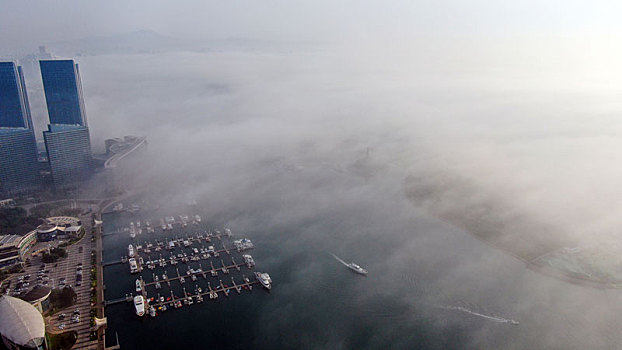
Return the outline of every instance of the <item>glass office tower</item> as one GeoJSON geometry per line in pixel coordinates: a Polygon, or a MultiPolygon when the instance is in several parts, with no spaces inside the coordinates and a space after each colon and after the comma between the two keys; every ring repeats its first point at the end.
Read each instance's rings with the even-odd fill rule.
{"type": "Polygon", "coordinates": [[[40,189],[41,181],[37,157],[37,151],[30,111],[22,69],[13,62],[0,62],[0,193],[6,196],[32,192],[40,189]]]}
{"type": "Polygon", "coordinates": [[[26,89],[24,82],[23,73],[20,66],[16,66],[14,62],[0,62],[0,127],[32,128],[31,118],[26,89]]]}
{"type": "Polygon", "coordinates": [[[78,125],[73,125],[51,124],[43,134],[52,176],[53,183],[56,189],[62,189],[72,187],[77,183],[84,181],[92,174],[92,158],[89,131],[87,127],[78,125]]]}
{"type": "Polygon", "coordinates": [[[41,60],[40,65],[46,100],[50,124],[60,124],[79,125],[86,126],[86,117],[82,94],[81,82],[78,67],[73,60],[41,60]]]}
{"type": "Polygon", "coordinates": [[[90,139],[82,93],[81,81],[77,64],[72,60],[41,60],[40,65],[46,100],[50,123],[47,131],[43,132],[54,188],[63,189],[73,187],[78,183],[87,179],[92,172],[93,161],[91,151],[90,139]]]}

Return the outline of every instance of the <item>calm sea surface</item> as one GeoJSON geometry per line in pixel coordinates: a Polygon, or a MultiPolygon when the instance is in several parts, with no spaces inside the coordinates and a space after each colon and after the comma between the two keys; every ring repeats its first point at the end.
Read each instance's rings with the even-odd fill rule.
{"type": "MultiPolygon", "coordinates": [[[[465,232],[418,213],[403,203],[388,203],[384,210],[370,210],[376,206],[346,203],[340,211],[322,213],[293,225],[279,225],[274,218],[268,219],[270,209],[247,213],[231,213],[230,217],[211,217],[200,205],[166,210],[144,210],[138,214],[108,214],[104,216],[105,233],[128,227],[130,222],[149,219],[159,227],[159,219],[167,215],[200,214],[204,220],[199,226],[177,227],[166,235],[156,228],[156,233],[137,236],[139,242],[195,233],[200,230],[232,228],[235,238],[249,237],[256,245],[251,252],[257,264],[255,270],[269,272],[273,280],[273,290],[268,292],[256,285],[252,292],[245,290],[239,295],[232,291],[228,298],[221,294],[217,301],[210,301],[160,313],[155,319],[137,317],[131,304],[125,303],[107,307],[109,345],[113,343],[116,333],[124,349],[422,349],[514,348],[519,349],[550,348],[606,348],[617,343],[620,337],[614,311],[607,307],[619,305],[620,297],[616,291],[601,291],[573,285],[546,277],[529,270],[519,261],[478,241],[465,232]],[[347,261],[355,261],[370,270],[367,277],[354,274],[334,258],[332,252],[347,261]],[[385,210],[397,214],[387,217],[385,210]],[[518,325],[509,324],[510,320],[519,321],[518,325]]],[[[114,299],[134,291],[135,275],[130,275],[126,264],[105,267],[106,300],[114,299]]],[[[127,244],[134,243],[126,232],[104,237],[104,261],[117,260],[127,253],[127,244]]],[[[208,282],[229,281],[232,276],[239,282],[243,273],[250,277],[252,273],[244,268],[239,272],[186,282],[185,287],[190,292],[196,283],[205,290],[208,282]]],[[[165,283],[160,291],[149,286],[149,295],[171,295],[165,283]]],[[[172,290],[178,296],[183,295],[181,283],[173,281],[172,290]]],[[[146,269],[141,275],[148,281],[152,281],[152,272],[146,269]]],[[[174,275],[175,266],[165,266],[167,274],[174,275]]],[[[177,264],[182,274],[186,269],[185,264],[177,264]]],[[[153,271],[161,276],[164,268],[153,271]]]]}

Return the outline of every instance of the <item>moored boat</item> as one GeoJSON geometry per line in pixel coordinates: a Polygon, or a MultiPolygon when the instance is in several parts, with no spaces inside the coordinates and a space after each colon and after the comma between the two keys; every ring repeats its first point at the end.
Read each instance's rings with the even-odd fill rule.
{"type": "Polygon", "coordinates": [[[145,313],[144,300],[142,295],[136,295],[138,296],[134,297],[134,304],[136,312],[137,315],[142,317],[145,313]]]}
{"type": "Polygon", "coordinates": [[[254,273],[256,278],[265,289],[271,290],[271,285],[272,281],[268,273],[256,272],[254,273]]]}

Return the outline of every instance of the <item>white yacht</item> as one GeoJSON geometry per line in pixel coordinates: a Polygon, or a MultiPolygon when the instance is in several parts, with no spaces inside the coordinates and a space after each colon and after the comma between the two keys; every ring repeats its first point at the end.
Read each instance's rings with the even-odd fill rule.
{"type": "Polygon", "coordinates": [[[128,256],[131,258],[135,257],[134,256],[134,248],[131,243],[128,247],[128,256]]]}
{"type": "Polygon", "coordinates": [[[197,213],[194,217],[195,221],[199,223],[201,222],[201,218],[197,213]]]}
{"type": "Polygon", "coordinates": [[[368,273],[368,271],[353,262],[350,263],[346,265],[346,266],[355,272],[363,275],[367,275],[368,273]]]}
{"type": "Polygon", "coordinates": [[[271,290],[271,285],[272,281],[268,273],[257,272],[253,273],[255,274],[256,279],[260,282],[262,286],[269,290],[271,290]]]}
{"type": "Polygon", "coordinates": [[[149,314],[151,318],[156,317],[156,311],[154,307],[152,306],[150,306],[149,309],[149,314]]]}
{"type": "Polygon", "coordinates": [[[246,254],[242,255],[244,261],[249,269],[254,266],[255,266],[255,264],[254,260],[251,255],[246,254]]]}
{"type": "Polygon", "coordinates": [[[136,260],[133,258],[128,259],[130,267],[130,272],[133,274],[138,272],[138,268],[136,260]]]}
{"type": "Polygon", "coordinates": [[[136,312],[137,315],[142,317],[143,315],[144,317],[145,311],[144,300],[142,295],[136,295],[138,296],[134,297],[134,304],[136,312]]]}
{"type": "Polygon", "coordinates": [[[139,293],[142,291],[141,284],[139,279],[136,279],[136,292],[139,293]]]}

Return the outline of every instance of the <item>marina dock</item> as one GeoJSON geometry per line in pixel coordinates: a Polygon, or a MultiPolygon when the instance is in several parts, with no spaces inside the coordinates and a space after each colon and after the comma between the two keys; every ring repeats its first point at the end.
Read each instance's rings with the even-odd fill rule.
{"type": "MultiPolygon", "coordinates": [[[[180,301],[184,301],[188,297],[196,298],[197,297],[209,296],[211,295],[210,299],[215,300],[219,293],[224,293],[227,297],[232,287],[224,286],[221,281],[220,287],[215,289],[209,288],[209,290],[201,293],[189,293],[184,297],[177,297],[171,292],[170,300],[165,300],[164,302],[156,301],[154,296],[154,302],[151,302],[148,304],[157,308],[166,305],[172,306],[175,302],[180,301]]],[[[246,282],[242,284],[236,284],[241,289],[245,287],[250,291],[252,290],[251,286],[260,282],[256,281],[252,281],[250,282],[246,282]]]]}
{"type": "MultiPolygon", "coordinates": [[[[252,271],[255,263],[249,264],[246,255],[233,257],[244,250],[253,248],[251,241],[247,239],[228,241],[232,234],[227,228],[222,234],[219,230],[199,232],[191,235],[159,238],[151,241],[135,239],[128,249],[128,256],[121,259],[102,263],[106,266],[129,263],[131,274],[138,273],[135,291],[144,299],[144,314],[155,317],[157,313],[203,302],[206,295],[212,300],[217,299],[220,293],[228,297],[232,290],[241,295],[244,289],[252,291],[254,284],[261,284],[269,290],[271,288],[260,277],[249,279],[244,274],[238,275],[243,266],[252,271]],[[146,269],[150,270],[151,278],[147,282],[142,274],[146,269]],[[223,280],[217,278],[224,275],[235,275],[223,280]],[[175,293],[182,293],[179,289],[183,290],[183,296],[176,296],[175,293]],[[169,289],[161,290],[167,284],[169,289]],[[172,285],[177,280],[179,285],[172,285]],[[198,281],[201,276],[203,282],[198,281]]],[[[134,303],[134,296],[130,293],[122,297],[105,301],[106,305],[125,303],[134,303]]]]}
{"type": "MultiPolygon", "coordinates": [[[[194,275],[195,276],[200,276],[206,278],[205,271],[201,270],[201,271],[194,270],[194,272],[183,274],[182,275],[176,267],[177,276],[173,277],[170,277],[166,279],[161,279],[161,278],[157,281],[148,282],[144,282],[144,281],[141,275],[140,280],[143,280],[142,288],[149,286],[152,286],[159,282],[160,283],[165,283],[173,281],[179,280],[183,277],[184,278],[190,278],[194,275]]],[[[244,264],[232,264],[234,265],[224,266],[216,269],[208,270],[213,276],[217,276],[219,270],[232,268],[236,268],[243,266],[247,266],[244,264]]]]}

